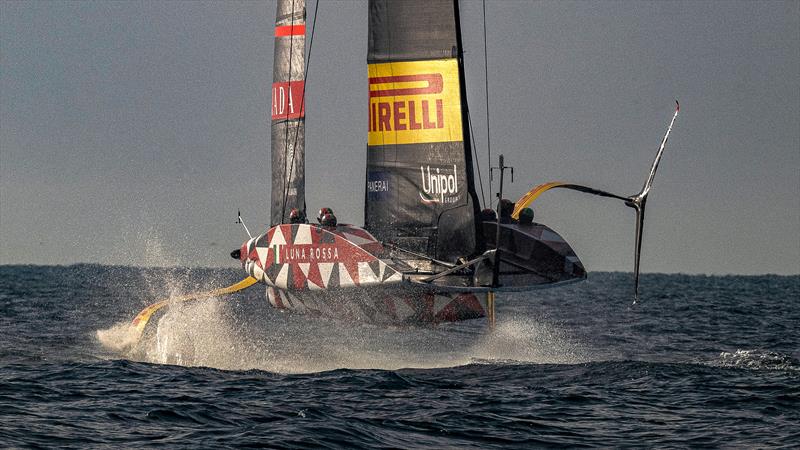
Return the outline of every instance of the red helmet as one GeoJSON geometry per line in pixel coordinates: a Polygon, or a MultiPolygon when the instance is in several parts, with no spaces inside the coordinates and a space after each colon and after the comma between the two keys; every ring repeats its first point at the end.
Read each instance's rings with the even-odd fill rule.
{"type": "Polygon", "coordinates": [[[327,213],[322,216],[320,223],[324,226],[335,227],[337,224],[337,220],[335,216],[331,213],[327,213]]]}
{"type": "Polygon", "coordinates": [[[290,223],[294,224],[299,223],[305,223],[305,216],[302,211],[296,208],[293,208],[290,213],[289,215],[289,219],[290,223]]]}
{"type": "Polygon", "coordinates": [[[327,207],[324,207],[319,210],[318,214],[317,219],[319,223],[322,223],[323,217],[327,214],[333,215],[333,211],[332,209],[327,207]]]}

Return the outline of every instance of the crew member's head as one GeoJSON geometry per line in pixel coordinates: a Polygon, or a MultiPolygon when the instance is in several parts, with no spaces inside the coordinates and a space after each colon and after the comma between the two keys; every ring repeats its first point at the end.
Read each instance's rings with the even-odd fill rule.
{"type": "Polygon", "coordinates": [[[519,216],[519,223],[522,224],[527,225],[532,223],[533,222],[534,214],[533,210],[530,208],[523,208],[520,213],[519,216]]]}
{"type": "Polygon", "coordinates": [[[490,208],[486,208],[481,211],[480,215],[481,221],[485,221],[496,222],[497,220],[496,212],[492,209],[490,208]]]}
{"type": "Polygon", "coordinates": [[[290,223],[295,224],[305,223],[305,215],[302,211],[297,208],[294,208],[290,211],[289,218],[290,223]]]}
{"type": "Polygon", "coordinates": [[[322,220],[325,215],[328,214],[333,215],[333,211],[332,209],[327,207],[324,207],[319,210],[318,214],[317,219],[320,224],[322,224],[322,220]]]}
{"type": "Polygon", "coordinates": [[[510,219],[514,209],[514,203],[507,199],[502,199],[500,202],[500,215],[501,219],[510,219]]]}
{"type": "Polygon", "coordinates": [[[337,224],[337,220],[334,214],[331,212],[332,213],[327,213],[322,216],[320,220],[320,224],[327,227],[335,227],[337,224]]]}

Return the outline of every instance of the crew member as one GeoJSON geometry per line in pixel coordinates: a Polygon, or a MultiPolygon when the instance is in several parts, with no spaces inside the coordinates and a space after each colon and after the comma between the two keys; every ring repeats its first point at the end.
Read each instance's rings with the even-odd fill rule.
{"type": "Polygon", "coordinates": [[[297,208],[293,208],[290,212],[289,216],[289,220],[291,224],[302,224],[307,223],[306,216],[302,211],[297,208]]]}
{"type": "Polygon", "coordinates": [[[507,224],[514,223],[518,222],[512,218],[512,214],[514,209],[514,203],[507,199],[502,199],[500,202],[500,223],[507,224]]]}
{"type": "Polygon", "coordinates": [[[334,214],[332,209],[327,207],[324,207],[319,210],[317,218],[318,222],[318,223],[322,224],[323,218],[326,214],[329,214],[333,216],[333,214],[334,214]]]}
{"type": "Polygon", "coordinates": [[[337,220],[332,209],[327,207],[324,207],[319,210],[317,218],[318,222],[322,225],[328,227],[335,227],[337,224],[337,220]]]}
{"type": "Polygon", "coordinates": [[[481,221],[486,222],[495,222],[497,221],[497,217],[496,213],[493,209],[489,208],[485,208],[487,209],[483,209],[480,213],[480,217],[481,221]]]}
{"type": "Polygon", "coordinates": [[[519,225],[530,225],[533,223],[534,213],[531,208],[523,208],[519,215],[519,225]]]}
{"type": "Polygon", "coordinates": [[[331,212],[332,213],[327,213],[322,216],[320,220],[320,224],[327,227],[336,227],[337,223],[337,220],[334,214],[331,212]]]}

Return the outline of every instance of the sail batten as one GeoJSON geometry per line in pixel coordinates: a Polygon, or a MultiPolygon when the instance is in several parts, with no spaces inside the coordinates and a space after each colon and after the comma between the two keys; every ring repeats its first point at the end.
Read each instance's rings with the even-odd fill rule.
{"type": "Polygon", "coordinates": [[[304,101],[305,79],[305,0],[279,0],[277,4],[271,111],[271,164],[272,170],[270,223],[274,225],[285,223],[292,208],[305,209],[305,109],[304,101]]]}
{"type": "Polygon", "coordinates": [[[408,1],[370,0],[368,65],[369,87],[367,174],[365,225],[377,238],[442,261],[451,261],[474,254],[480,249],[475,218],[477,203],[463,117],[466,111],[462,92],[463,76],[460,59],[456,1],[450,0],[418,0],[408,1]]]}

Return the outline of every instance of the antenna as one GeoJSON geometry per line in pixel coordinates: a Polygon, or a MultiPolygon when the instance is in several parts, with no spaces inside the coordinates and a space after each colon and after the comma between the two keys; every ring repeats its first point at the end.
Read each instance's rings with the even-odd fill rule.
{"type": "Polygon", "coordinates": [[[499,189],[497,195],[497,216],[495,244],[492,287],[499,287],[500,248],[500,242],[501,232],[500,222],[502,215],[502,208],[504,177],[505,170],[510,168],[512,176],[512,183],[513,181],[513,167],[504,165],[504,154],[499,154],[499,165],[494,167],[490,167],[490,175],[496,170],[500,171],[499,189]]]}
{"type": "Polygon", "coordinates": [[[248,229],[242,220],[241,214],[240,210],[237,210],[237,221],[234,223],[239,224],[241,224],[244,228],[244,229],[250,238],[252,239],[252,235],[250,233],[248,229]]]}

